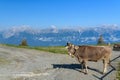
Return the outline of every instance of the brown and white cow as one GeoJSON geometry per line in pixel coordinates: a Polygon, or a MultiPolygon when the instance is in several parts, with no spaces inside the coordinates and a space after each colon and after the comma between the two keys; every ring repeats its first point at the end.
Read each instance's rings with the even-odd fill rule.
{"type": "Polygon", "coordinates": [[[114,44],[113,49],[114,50],[120,51],[120,44],[114,44]]]}
{"type": "MultiPolygon", "coordinates": [[[[111,51],[112,51],[110,47],[111,46],[76,46],[70,43],[67,43],[66,47],[68,50],[68,54],[71,56],[75,56],[77,59],[82,65],[83,66],[85,67],[85,73],[88,73],[87,65],[87,61],[92,61],[97,62],[99,60],[103,60],[103,73],[106,73],[107,71],[107,66],[110,60],[111,55],[111,51]]],[[[82,68],[83,70],[83,67],[82,68]]]]}

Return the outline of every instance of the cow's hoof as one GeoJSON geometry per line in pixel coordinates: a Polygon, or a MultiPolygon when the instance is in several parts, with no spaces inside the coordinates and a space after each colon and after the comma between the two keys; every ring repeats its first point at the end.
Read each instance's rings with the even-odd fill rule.
{"type": "Polygon", "coordinates": [[[102,72],[102,75],[106,74],[106,72],[102,72]]]}
{"type": "Polygon", "coordinates": [[[87,75],[89,74],[85,72],[84,74],[87,75]]]}

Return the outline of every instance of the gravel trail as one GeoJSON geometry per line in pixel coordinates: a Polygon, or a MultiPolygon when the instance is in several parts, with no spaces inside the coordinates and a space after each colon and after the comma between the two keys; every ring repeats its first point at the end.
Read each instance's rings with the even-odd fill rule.
{"type": "Polygon", "coordinates": [[[116,70],[115,70],[117,66],[118,61],[120,61],[120,60],[118,56],[120,56],[120,52],[114,51],[113,52],[111,61],[112,67],[110,65],[108,68],[108,74],[104,74],[104,75],[101,74],[103,67],[102,61],[96,62],[88,62],[89,70],[88,74],[86,75],[81,71],[81,67],[79,63],[74,59],[76,58],[71,58],[70,56],[63,54],[56,54],[45,52],[40,51],[31,49],[16,48],[12,47],[4,46],[0,45],[0,80],[115,80],[116,74],[116,70]]]}

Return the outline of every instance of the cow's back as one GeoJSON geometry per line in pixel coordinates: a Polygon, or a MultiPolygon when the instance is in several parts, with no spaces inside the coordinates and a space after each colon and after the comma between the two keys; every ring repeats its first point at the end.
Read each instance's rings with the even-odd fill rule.
{"type": "Polygon", "coordinates": [[[79,47],[76,52],[77,56],[78,54],[80,58],[85,59],[91,61],[97,61],[104,58],[109,57],[111,54],[111,48],[108,46],[79,46],[79,47]]]}

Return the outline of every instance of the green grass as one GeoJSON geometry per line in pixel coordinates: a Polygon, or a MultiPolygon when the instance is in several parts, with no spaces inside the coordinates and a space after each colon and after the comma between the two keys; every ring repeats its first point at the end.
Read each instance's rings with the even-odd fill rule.
{"type": "MultiPolygon", "coordinates": [[[[21,48],[34,49],[38,50],[43,51],[49,52],[56,53],[66,54],[67,53],[67,49],[66,51],[65,47],[61,46],[52,46],[46,47],[40,46],[36,47],[26,46],[18,46],[20,45],[16,46],[18,45],[5,44],[0,44],[3,45],[14,47],[21,48]]],[[[103,45],[93,45],[96,46],[106,46],[106,44],[101,44],[103,45]]],[[[112,47],[114,43],[113,42],[110,46],[112,47]]]]}
{"type": "Polygon", "coordinates": [[[67,49],[64,48],[66,47],[60,46],[48,46],[50,47],[40,46],[35,47],[27,46],[20,46],[8,44],[1,44],[3,45],[12,47],[21,48],[33,49],[47,52],[55,53],[66,54],[67,53],[67,49]]]}
{"type": "Polygon", "coordinates": [[[117,80],[120,80],[120,62],[118,65],[117,77],[117,80]]]}
{"type": "MultiPolygon", "coordinates": [[[[35,45],[35,47],[27,46],[21,46],[17,45],[5,44],[0,44],[3,45],[14,47],[21,48],[34,49],[38,50],[43,51],[49,52],[56,53],[66,54],[67,53],[67,49],[66,51],[65,47],[61,46],[51,46],[47,47],[41,46],[36,47],[35,45]]],[[[106,46],[106,44],[101,44],[103,45],[93,45],[96,46],[106,46]]],[[[113,46],[113,44],[109,45],[112,46],[113,46]]]]}
{"type": "Polygon", "coordinates": [[[61,46],[52,46],[48,47],[33,47],[33,49],[44,51],[55,53],[67,54],[65,53],[67,53],[67,49],[66,51],[65,47],[61,46]]]}

